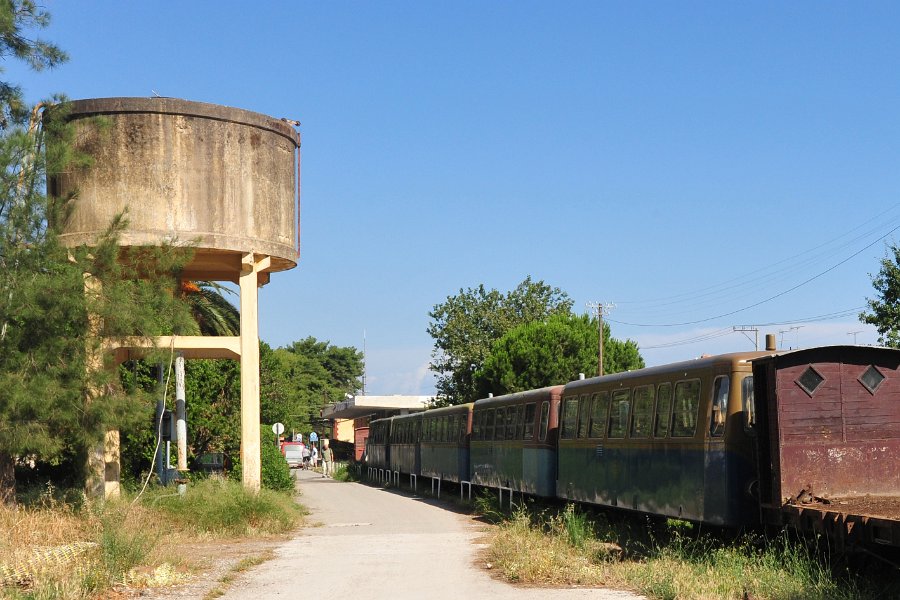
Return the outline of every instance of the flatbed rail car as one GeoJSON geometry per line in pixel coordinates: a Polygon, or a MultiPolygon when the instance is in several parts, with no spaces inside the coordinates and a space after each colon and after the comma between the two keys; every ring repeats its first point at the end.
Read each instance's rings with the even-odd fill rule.
{"type": "Polygon", "coordinates": [[[556,453],[558,408],[563,386],[559,385],[475,401],[473,411],[470,450],[470,471],[472,484],[492,488],[503,489],[535,496],[550,497],[555,496],[556,478],[556,453]]]}
{"type": "Polygon", "coordinates": [[[900,546],[900,350],[857,346],[833,346],[806,349],[753,360],[753,368],[757,415],[760,510],[762,521],[767,524],[792,526],[802,531],[822,533],[837,543],[900,546]]]}
{"type": "Polygon", "coordinates": [[[458,484],[469,480],[469,439],[472,421],[473,403],[428,410],[423,417],[420,447],[421,459],[421,475],[442,481],[448,481],[458,484]]]}
{"type": "Polygon", "coordinates": [[[754,434],[746,416],[752,408],[752,358],[763,356],[764,352],[745,352],[720,355],[571,382],[565,386],[561,408],[557,497],[576,501],[725,526],[747,526],[759,519],[755,500],[750,491],[755,478],[754,434]]]}

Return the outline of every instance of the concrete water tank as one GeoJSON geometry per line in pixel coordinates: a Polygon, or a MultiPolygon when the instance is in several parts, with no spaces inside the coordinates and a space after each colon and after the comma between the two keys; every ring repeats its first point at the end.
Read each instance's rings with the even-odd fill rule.
{"type": "Polygon", "coordinates": [[[299,258],[299,158],[300,136],[288,122],[245,110],[172,98],[101,98],[66,102],[67,119],[76,126],[75,147],[93,159],[93,166],[84,169],[74,168],[49,180],[50,194],[61,195],[77,189],[78,194],[73,212],[63,228],[61,239],[66,246],[89,245],[106,229],[115,215],[127,209],[129,224],[120,239],[123,246],[154,244],[164,240],[193,245],[196,255],[184,274],[189,279],[236,280],[242,255],[249,252],[272,258],[266,273],[294,268],[299,258]]]}

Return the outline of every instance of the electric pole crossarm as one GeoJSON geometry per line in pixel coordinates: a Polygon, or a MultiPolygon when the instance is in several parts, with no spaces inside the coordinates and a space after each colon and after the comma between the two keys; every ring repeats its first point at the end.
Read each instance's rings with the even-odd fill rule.
{"type": "Polygon", "coordinates": [[[603,321],[603,314],[608,314],[617,306],[613,303],[589,302],[586,305],[589,309],[597,311],[599,335],[598,350],[598,375],[601,376],[604,374],[603,365],[603,340],[604,336],[603,321]]]}

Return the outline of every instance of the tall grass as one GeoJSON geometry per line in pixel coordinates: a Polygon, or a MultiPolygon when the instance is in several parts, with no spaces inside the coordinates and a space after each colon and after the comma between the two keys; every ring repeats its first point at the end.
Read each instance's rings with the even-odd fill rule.
{"type": "Polygon", "coordinates": [[[522,508],[509,515],[494,534],[488,550],[488,563],[511,581],[533,584],[608,586],[635,590],[653,599],[672,600],[747,600],[856,600],[900,597],[900,577],[895,571],[883,571],[875,578],[863,572],[838,569],[814,547],[785,535],[768,540],[758,535],[747,535],[734,539],[703,533],[682,522],[671,522],[665,525],[634,519],[610,522],[601,515],[593,515],[569,505],[562,510],[549,508],[522,508]]]}
{"type": "Polygon", "coordinates": [[[303,511],[290,495],[263,490],[259,494],[247,493],[239,483],[211,479],[191,486],[183,497],[166,488],[152,490],[138,499],[125,497],[118,501],[91,503],[82,499],[74,504],[58,502],[51,493],[41,496],[32,506],[0,507],[0,573],[24,574],[17,580],[8,575],[0,590],[0,598],[51,600],[84,600],[101,595],[116,585],[138,581],[142,572],[144,581],[171,581],[184,577],[185,560],[176,546],[190,540],[283,533],[299,525],[303,511]]]}
{"type": "Polygon", "coordinates": [[[144,505],[152,506],[165,514],[166,520],[176,524],[183,530],[198,534],[222,536],[269,534],[283,533],[295,528],[303,514],[303,509],[288,495],[263,488],[258,494],[247,493],[240,483],[222,478],[209,478],[193,485],[183,497],[166,489],[157,489],[143,500],[144,505]]]}

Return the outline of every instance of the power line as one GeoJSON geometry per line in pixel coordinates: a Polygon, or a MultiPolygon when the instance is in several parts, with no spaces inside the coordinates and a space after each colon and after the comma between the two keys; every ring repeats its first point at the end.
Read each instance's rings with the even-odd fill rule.
{"type": "Polygon", "coordinates": [[[637,323],[614,320],[610,319],[610,321],[620,324],[638,327],[672,327],[701,324],[725,317],[732,316],[776,299],[800,288],[830,272],[854,258],[886,237],[900,229],[900,224],[883,236],[867,245],[839,262],[798,284],[762,300],[735,310],[710,317],[698,320],[664,324],[658,323],[651,324],[647,323],[637,323]]]}
{"type": "MultiPolygon", "coordinates": [[[[737,297],[746,297],[747,290],[776,287],[779,281],[785,281],[794,274],[811,265],[817,265],[827,261],[843,250],[877,235],[877,239],[851,255],[852,258],[892,234],[900,228],[895,217],[884,218],[896,210],[900,204],[896,204],[854,228],[818,246],[772,264],[742,273],[738,276],[715,285],[693,291],[655,299],[620,302],[620,305],[640,305],[645,306],[644,312],[659,312],[651,309],[667,309],[672,306],[683,305],[689,301],[694,312],[704,304],[722,305],[737,297]],[[885,233],[881,233],[887,227],[892,228],[885,233]],[[836,242],[841,242],[834,248],[829,250],[836,242]],[[875,221],[876,226],[866,228],[875,221]],[[788,265],[783,268],[776,268],[781,265],[788,265]],[[853,234],[862,230],[857,236],[853,234]]],[[[838,266],[850,259],[845,259],[834,266],[838,266]]],[[[817,276],[804,282],[813,281],[817,276]]]]}
{"type": "Polygon", "coordinates": [[[841,311],[814,316],[784,321],[760,323],[753,326],[736,326],[729,328],[719,329],[715,331],[670,342],[648,346],[640,346],[641,350],[647,350],[667,348],[693,344],[723,337],[741,330],[736,328],[746,328],[750,331],[760,327],[768,327],[817,322],[830,320],[859,313],[864,307],[851,308],[841,311]]]}

